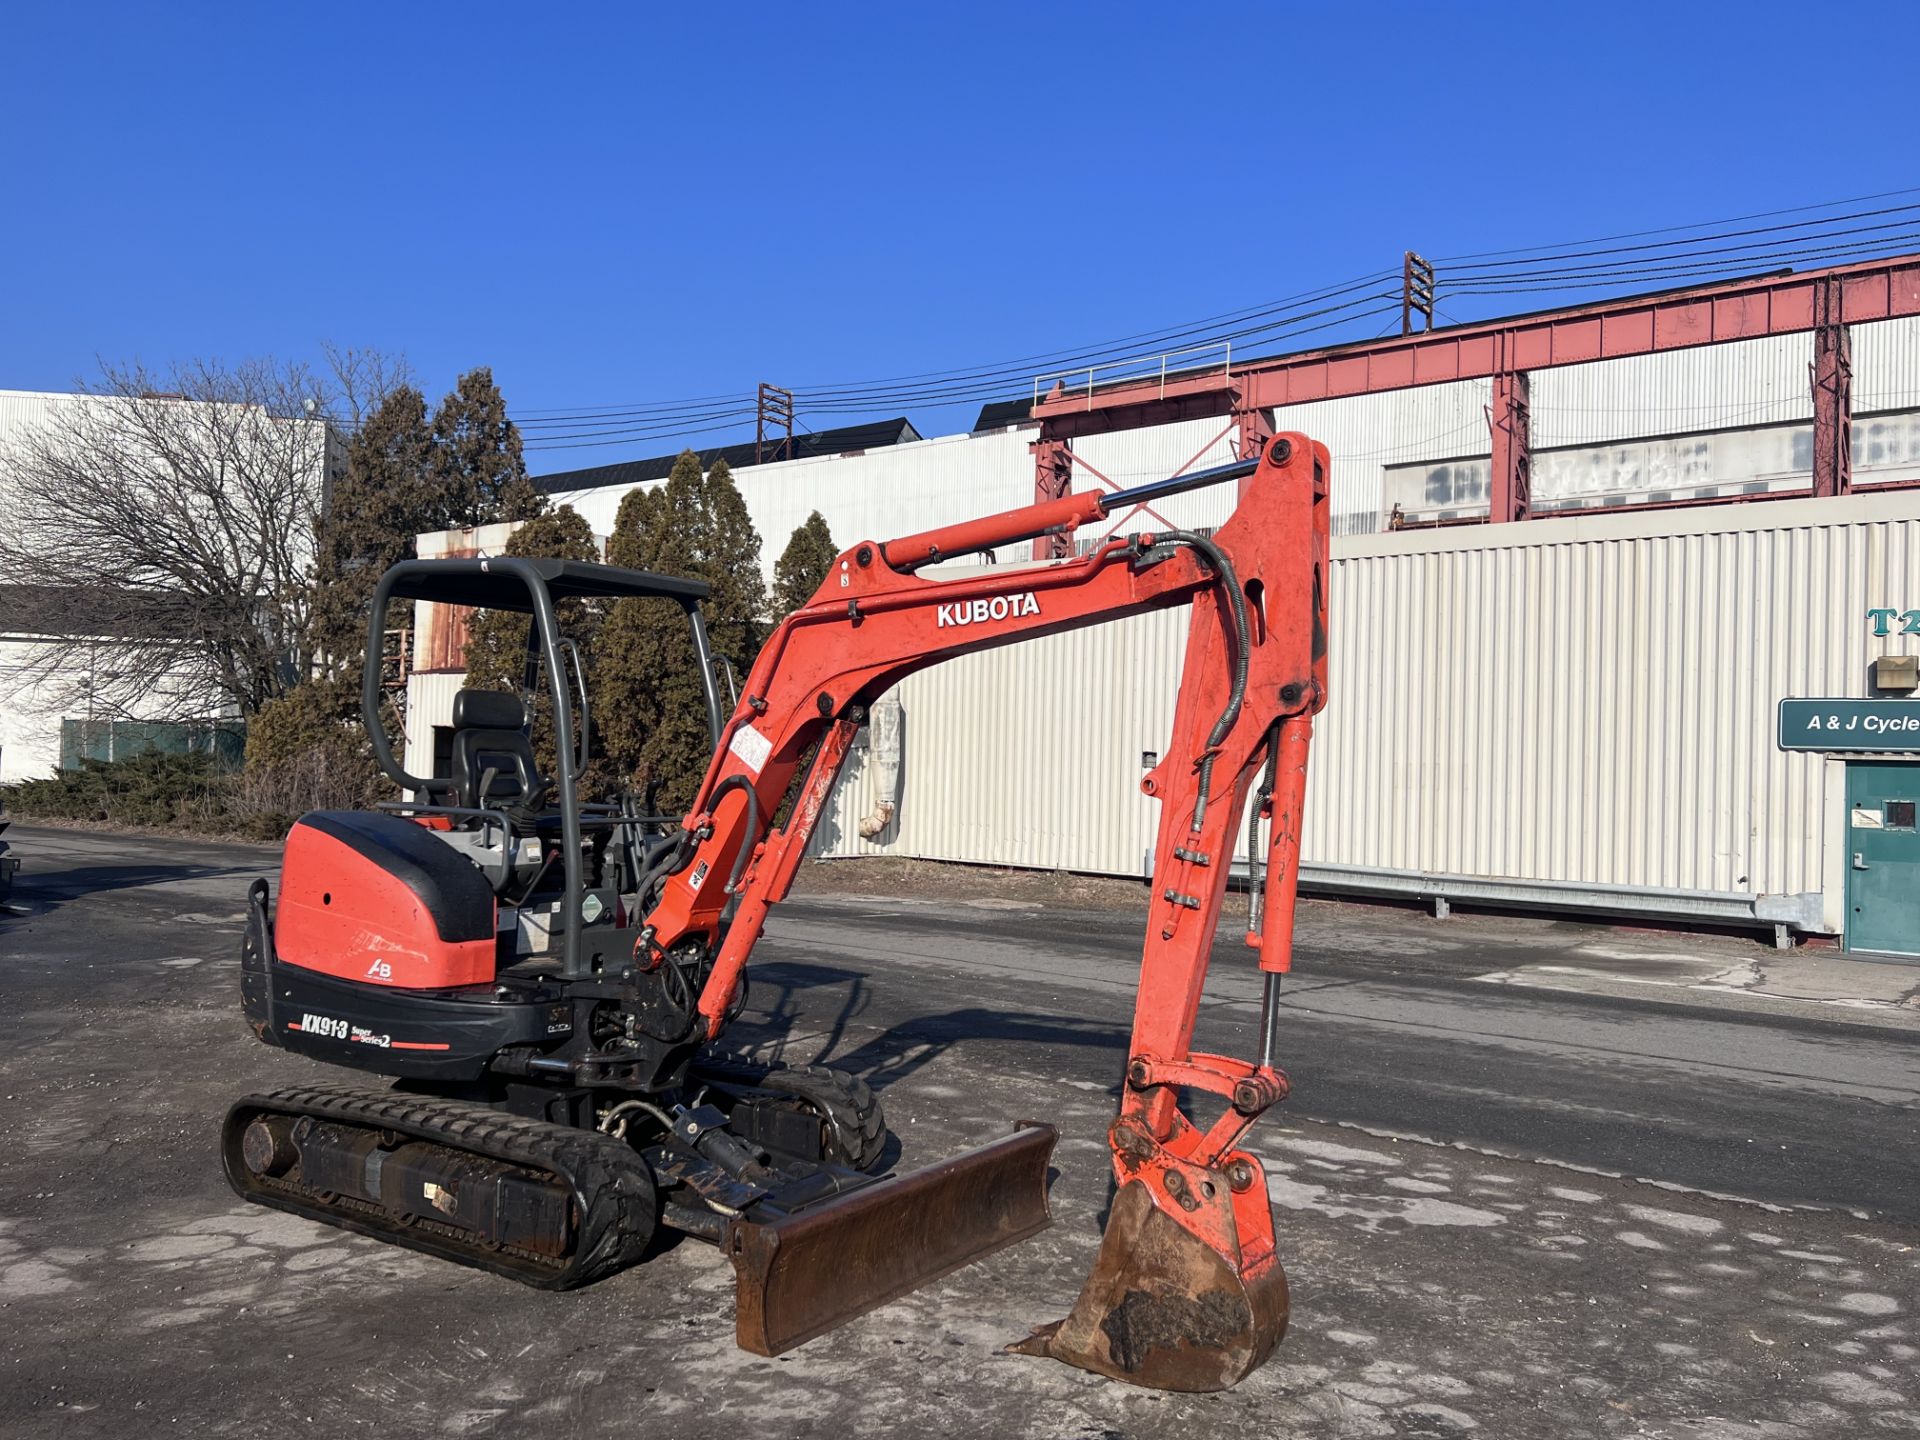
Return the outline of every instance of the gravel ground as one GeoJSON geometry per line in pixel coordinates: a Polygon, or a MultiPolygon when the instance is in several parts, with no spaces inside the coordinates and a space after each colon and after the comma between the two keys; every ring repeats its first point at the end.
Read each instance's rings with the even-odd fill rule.
{"type": "MultiPolygon", "coordinates": [[[[1104,1140],[1127,1015],[1128,979],[1065,963],[1103,916],[1004,895],[1007,930],[969,940],[966,925],[1003,913],[950,897],[799,900],[771,931],[743,1037],[794,1062],[834,1056],[873,1076],[914,1165],[989,1139],[1032,1113],[1060,1127],[1052,1230],[774,1361],[733,1348],[731,1271],[712,1250],[691,1241],[586,1292],[549,1296],[237,1202],[219,1179],[211,1142],[220,1113],[235,1094],[324,1072],[252,1042],[236,1015],[236,957],[244,886],[274,858],[258,848],[31,833],[20,915],[0,921],[0,1083],[8,1143],[0,1153],[0,1314],[12,1334],[0,1363],[0,1430],[10,1436],[187,1434],[817,1436],[952,1434],[1491,1437],[1643,1436],[1759,1440],[1920,1434],[1919,1215],[1753,1203],[1663,1184],[1654,1120],[1644,1169],[1604,1176],[1443,1136],[1391,1139],[1297,1106],[1257,1132],[1294,1292],[1294,1327],[1275,1359],[1233,1393],[1195,1398],[1142,1392],[999,1348],[1067,1309],[1092,1259],[1106,1193],[1104,1140]],[[913,941],[908,920],[947,940],[913,941]]],[[[1595,1029],[1587,1054],[1629,1043],[1616,1002],[1503,984],[1460,989],[1476,1007],[1523,1006],[1595,1029]]],[[[1910,1126],[1914,1106],[1891,1080],[1807,1090],[1838,1130],[1872,1115],[1910,1126]]],[[[1740,1018],[1762,1049],[1831,1043],[1912,1061],[1908,1035],[1834,1026],[1799,1035],[1740,1018]]],[[[1449,932],[1503,976],[1542,960],[1498,928],[1449,932]]],[[[1352,945],[1391,946],[1399,920],[1369,928],[1340,906],[1352,945]]],[[[1373,1020],[1301,1014],[1334,1042],[1373,1020]]],[[[1461,1028],[1460,1070],[1471,1081],[1483,1062],[1461,1028]]],[[[1718,941],[1701,951],[1710,961],[1752,953],[1718,941]]],[[[1400,966],[1424,963],[1406,941],[1400,966]]]]}

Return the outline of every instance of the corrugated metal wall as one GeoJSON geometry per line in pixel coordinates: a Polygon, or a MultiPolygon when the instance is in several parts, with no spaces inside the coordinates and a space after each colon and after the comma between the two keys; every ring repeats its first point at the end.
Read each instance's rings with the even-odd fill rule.
{"type": "Polygon", "coordinates": [[[53,415],[58,407],[73,403],[75,397],[58,393],[0,390],[0,445],[17,429],[41,425],[53,415]]]}
{"type": "MultiPolygon", "coordinates": [[[[1869,658],[1915,646],[1914,638],[1872,639],[1865,610],[1920,598],[1920,494],[1894,494],[1661,513],[1622,513],[1484,529],[1414,532],[1336,540],[1332,595],[1332,700],[1319,725],[1312,770],[1307,856],[1310,863],[1475,876],[1744,893],[1799,894],[1822,890],[1828,820],[1823,759],[1774,749],[1774,708],[1782,696],[1863,694],[1869,658]]],[[[887,844],[859,842],[852,824],[876,799],[860,765],[853,767],[817,842],[822,854],[881,854],[1141,874],[1158,808],[1137,794],[1142,751],[1159,750],[1169,733],[1186,615],[1176,612],[968,658],[909,679],[898,691],[905,714],[902,810],[887,844]]]]}
{"type": "Polygon", "coordinates": [[[1864,612],[1890,594],[1920,594],[1920,496],[1785,502],[1675,515],[1617,515],[1478,531],[1376,537],[1343,545],[1332,586],[1334,690],[1314,762],[1309,853],[1324,863],[1474,875],[1732,892],[1803,893],[1822,888],[1822,760],[1775,750],[1773,717],[1780,697],[1863,694],[1867,660],[1913,641],[1871,639],[1864,612]]]}
{"type": "Polygon", "coordinates": [[[434,773],[433,727],[450,723],[454,699],[464,681],[464,670],[416,672],[409,676],[403,766],[414,776],[428,776],[434,773]]]}
{"type": "Polygon", "coordinates": [[[1804,333],[1534,371],[1530,377],[1532,442],[1536,449],[1805,420],[1811,417],[1812,336],[1804,333]]]}
{"type": "Polygon", "coordinates": [[[1856,415],[1920,406],[1920,316],[1851,327],[1850,339],[1854,369],[1853,406],[1856,415]]]}
{"type": "MultiPolygon", "coordinates": [[[[1235,458],[1235,434],[1227,419],[1207,419],[1084,437],[1072,441],[1074,454],[1115,486],[1125,488],[1164,478],[1182,470],[1198,470],[1229,463],[1235,458]]],[[[1080,539],[1091,542],[1106,532],[1125,533],[1142,529],[1210,527],[1222,523],[1234,508],[1234,486],[1220,486],[1169,497],[1151,507],[1158,518],[1146,513],[1117,514],[1107,523],[1083,532],[1080,539]]],[[[1103,488],[1084,466],[1074,466],[1073,489],[1094,490],[1103,488]]]]}
{"type": "Polygon", "coordinates": [[[896,688],[903,712],[900,807],[895,821],[876,843],[859,838],[856,822],[883,798],[874,788],[864,748],[857,750],[813,839],[816,854],[886,855],[1120,874],[1143,874],[1151,853],[1158,806],[1139,793],[1143,752],[1160,750],[1170,732],[1188,615],[1182,608],[954,660],[915,675],[896,688]]]}
{"type": "Polygon", "coordinates": [[[1486,412],[1490,391],[1489,381],[1474,380],[1286,407],[1275,412],[1276,429],[1300,431],[1327,445],[1333,458],[1333,528],[1336,535],[1372,533],[1383,528],[1386,520],[1382,480],[1385,467],[1410,461],[1487,455],[1490,447],[1486,412]]]}

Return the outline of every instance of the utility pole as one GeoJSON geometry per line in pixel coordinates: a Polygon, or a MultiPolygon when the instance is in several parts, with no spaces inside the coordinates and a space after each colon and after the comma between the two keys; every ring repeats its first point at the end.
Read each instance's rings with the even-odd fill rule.
{"type": "Polygon", "coordinates": [[[1434,322],[1434,270],[1432,264],[1410,249],[1403,254],[1403,288],[1401,314],[1401,335],[1412,334],[1412,320],[1416,313],[1424,317],[1424,329],[1431,332],[1434,322]]]}
{"type": "Polygon", "coordinates": [[[793,459],[794,400],[792,392],[762,381],[757,388],[755,465],[772,460],[793,459]]]}

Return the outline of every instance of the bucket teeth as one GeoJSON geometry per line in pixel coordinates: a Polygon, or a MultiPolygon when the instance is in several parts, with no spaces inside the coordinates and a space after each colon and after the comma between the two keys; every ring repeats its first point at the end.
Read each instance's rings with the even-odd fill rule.
{"type": "Polygon", "coordinates": [[[1057,1134],[1051,1126],[1033,1125],[1003,1139],[897,1179],[878,1182],[770,1222],[733,1222],[726,1241],[737,1277],[737,1342],[742,1348],[766,1356],[777,1355],[1010,1244],[1033,1235],[1051,1223],[1047,1195],[1049,1161],[1057,1134]]]}
{"type": "Polygon", "coordinates": [[[1261,1364],[1285,1335],[1289,1310],[1288,1287],[1281,1265],[1269,1254],[1250,1274],[1156,1206],[1145,1181],[1134,1179],[1119,1188],[1093,1269],[1073,1310],[1064,1320],[1041,1328],[1011,1348],[1019,1353],[1052,1357],[1077,1367],[1148,1388],[1194,1392],[1229,1389],[1261,1364]]]}

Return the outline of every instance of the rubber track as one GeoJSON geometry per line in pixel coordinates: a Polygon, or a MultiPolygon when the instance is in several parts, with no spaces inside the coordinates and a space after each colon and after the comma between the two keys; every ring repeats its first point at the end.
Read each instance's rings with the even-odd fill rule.
{"type": "Polygon", "coordinates": [[[569,1289],[593,1282],[639,1260],[657,1227],[658,1195],[646,1161],[620,1141],[592,1132],[512,1115],[477,1104],[359,1087],[317,1085],[285,1088],[244,1097],[230,1109],[223,1129],[222,1158],[229,1183],[243,1198],[515,1279],[542,1289],[569,1289]],[[304,1116],[385,1130],[557,1175],[574,1189],[577,1240],[571,1253],[560,1260],[497,1250],[459,1238],[453,1227],[404,1224],[378,1215],[338,1210],[297,1184],[254,1176],[240,1159],[240,1136],[247,1122],[260,1112],[304,1116]]]}

